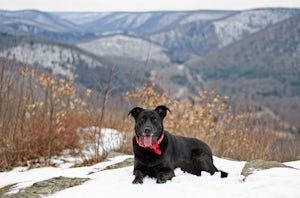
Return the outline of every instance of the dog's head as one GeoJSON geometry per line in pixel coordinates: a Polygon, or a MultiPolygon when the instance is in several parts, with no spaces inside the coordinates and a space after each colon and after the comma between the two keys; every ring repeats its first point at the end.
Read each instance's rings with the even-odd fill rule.
{"type": "Polygon", "coordinates": [[[154,109],[144,109],[140,107],[136,107],[131,110],[128,115],[130,115],[129,114],[133,116],[135,120],[135,132],[140,141],[146,146],[150,146],[154,144],[161,135],[164,129],[163,124],[163,120],[167,114],[167,111],[170,111],[168,107],[162,105],[160,106],[159,106],[154,109]]]}

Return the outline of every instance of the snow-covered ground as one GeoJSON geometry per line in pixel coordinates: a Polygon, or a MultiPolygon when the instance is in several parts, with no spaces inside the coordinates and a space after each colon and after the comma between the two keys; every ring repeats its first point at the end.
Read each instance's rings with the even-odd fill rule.
{"type": "Polygon", "coordinates": [[[199,177],[187,173],[183,173],[179,168],[175,170],[176,177],[164,184],[156,184],[156,180],[152,178],[146,177],[143,184],[131,184],[134,177],[132,173],[133,167],[131,166],[123,168],[107,170],[102,170],[108,166],[120,162],[128,158],[133,158],[132,154],[111,158],[110,160],[90,166],[74,168],[62,164],[58,167],[52,167],[38,168],[29,170],[20,167],[8,172],[4,172],[0,173],[0,188],[7,185],[17,183],[16,187],[9,193],[15,193],[20,189],[31,185],[36,182],[60,176],[89,178],[91,179],[81,185],[66,189],[51,195],[45,196],[46,197],[58,198],[75,197],[81,198],[102,197],[106,196],[111,197],[140,197],[144,198],[171,197],[207,197],[212,198],[223,197],[237,198],[246,197],[257,198],[259,197],[300,198],[300,161],[288,162],[284,164],[297,169],[287,168],[275,168],[264,170],[256,171],[245,179],[241,174],[241,171],[244,166],[245,162],[228,160],[214,157],[215,165],[220,169],[229,173],[229,178],[221,179],[219,174],[211,175],[204,173],[199,177]]]}

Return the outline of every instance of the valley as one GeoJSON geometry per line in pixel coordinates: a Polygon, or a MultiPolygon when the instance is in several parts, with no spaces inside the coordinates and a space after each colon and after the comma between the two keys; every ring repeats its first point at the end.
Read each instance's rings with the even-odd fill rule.
{"type": "Polygon", "coordinates": [[[0,57],[12,60],[52,72],[53,74],[67,78],[74,78],[78,85],[102,91],[96,84],[105,84],[111,68],[115,67],[117,71],[113,76],[114,95],[133,90],[138,83],[153,82],[171,96],[179,99],[186,98],[192,98],[200,91],[217,89],[220,94],[229,96],[238,111],[242,109],[249,111],[267,109],[274,113],[281,122],[275,121],[280,129],[299,134],[300,104],[300,10],[294,9],[273,8],[238,11],[219,11],[207,10],[191,11],[131,12],[83,13],[56,13],[33,10],[13,11],[0,10],[0,57]]]}

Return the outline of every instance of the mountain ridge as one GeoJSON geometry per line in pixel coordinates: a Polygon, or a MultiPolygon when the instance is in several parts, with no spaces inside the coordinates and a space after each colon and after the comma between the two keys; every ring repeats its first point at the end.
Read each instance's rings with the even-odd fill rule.
{"type": "Polygon", "coordinates": [[[236,101],[259,101],[259,104],[266,106],[270,108],[277,113],[298,125],[297,121],[299,113],[297,98],[300,94],[300,67],[299,69],[300,61],[299,57],[300,53],[300,41],[299,37],[300,27],[300,15],[298,15],[269,27],[242,40],[219,50],[205,59],[200,60],[190,63],[188,67],[195,78],[201,73],[201,77],[205,80],[205,84],[209,89],[218,86],[219,91],[223,94],[234,96],[236,101]]]}
{"type": "MultiPolygon", "coordinates": [[[[43,32],[36,28],[23,30],[19,20],[5,27],[4,20],[0,22],[1,31],[5,33],[0,35],[1,48],[0,52],[13,51],[5,40],[11,40],[13,46],[19,50],[14,57],[21,57],[21,52],[35,54],[35,56],[27,56],[31,64],[41,66],[47,64],[47,68],[53,71],[59,67],[54,65],[60,63],[62,68],[66,67],[70,74],[78,77],[78,82],[89,88],[93,87],[95,83],[93,75],[105,76],[109,74],[109,66],[118,66],[118,72],[115,85],[119,92],[127,92],[137,80],[154,82],[164,89],[170,91],[169,94],[177,98],[189,97],[196,92],[205,88],[215,88],[214,85],[221,85],[223,95],[229,93],[233,100],[239,98],[253,102],[258,99],[260,105],[267,106],[279,115],[281,110],[273,106],[289,109],[291,114],[281,113],[281,117],[285,117],[289,120],[294,117],[293,124],[299,117],[296,111],[298,107],[294,100],[300,89],[298,72],[300,54],[296,38],[298,34],[297,24],[291,25],[289,21],[300,14],[300,9],[274,8],[270,9],[262,8],[253,10],[222,12],[211,12],[207,15],[199,11],[179,12],[156,12],[151,17],[151,12],[145,13],[94,13],[50,13],[54,18],[69,22],[83,31],[76,32],[71,28],[72,32],[54,31],[46,26],[43,32]],[[28,35],[49,39],[46,44],[38,40],[28,41],[26,45],[18,43],[19,35],[28,35]],[[79,58],[77,63],[68,69],[66,65],[77,61],[73,57],[86,57],[87,62],[83,58],[79,58]],[[95,67],[87,67],[90,63],[99,64],[95,67]],[[269,40],[273,35],[279,35],[277,39],[269,40]],[[15,32],[6,31],[11,27],[15,28],[15,32]],[[69,45],[55,44],[55,42],[64,43],[69,45]],[[81,21],[73,22],[80,19],[80,16],[84,16],[81,21]],[[74,46],[74,51],[70,50],[70,46],[74,46]],[[129,79],[128,75],[137,75],[129,79]],[[281,25],[288,24],[289,28],[281,25]],[[254,67],[249,63],[255,63],[254,67]],[[51,46],[52,41],[55,47],[51,46]]],[[[0,11],[0,18],[3,19],[3,11],[0,11]]],[[[43,16],[42,12],[34,12],[43,16]]]]}

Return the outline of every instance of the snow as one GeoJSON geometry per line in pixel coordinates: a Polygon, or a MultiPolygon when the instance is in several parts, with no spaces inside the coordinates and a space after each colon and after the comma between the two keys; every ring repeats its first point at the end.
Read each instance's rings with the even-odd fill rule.
{"type": "Polygon", "coordinates": [[[268,26],[284,20],[290,17],[295,14],[293,11],[283,9],[275,11],[271,9],[258,9],[256,10],[250,10],[242,12],[226,18],[213,22],[215,29],[217,35],[220,41],[220,47],[225,46],[246,36],[259,31],[267,27],[268,26]]]}
{"type": "Polygon", "coordinates": [[[168,57],[164,52],[164,48],[151,42],[137,37],[124,35],[120,34],[120,35],[116,34],[116,35],[105,36],[94,40],[78,44],[78,48],[79,47],[85,50],[101,56],[121,56],[138,60],[145,61],[148,59],[153,60],[165,62],[169,63],[170,61],[168,57]]]}
{"type": "Polygon", "coordinates": [[[215,20],[220,19],[229,15],[231,14],[229,13],[235,13],[232,11],[213,11],[203,10],[200,12],[196,12],[192,14],[191,14],[185,18],[180,22],[180,25],[184,25],[185,24],[194,22],[203,20],[201,21],[215,20]]]}
{"type": "MultiPolygon", "coordinates": [[[[28,10],[10,11],[0,10],[0,24],[3,25],[23,24],[24,25],[35,26],[39,28],[40,30],[38,31],[43,31],[48,30],[46,31],[61,32],[66,32],[79,31],[80,29],[79,27],[66,20],[53,15],[47,13],[34,10],[28,10]]],[[[26,31],[30,32],[30,29],[26,31]]]]}
{"type": "MultiPolygon", "coordinates": [[[[236,161],[218,158],[214,156],[214,163],[219,169],[229,173],[228,178],[221,179],[219,172],[212,176],[204,171],[200,177],[184,172],[179,169],[175,170],[175,177],[171,180],[164,184],[156,184],[156,180],[153,178],[146,177],[143,184],[131,184],[134,178],[133,173],[133,166],[123,168],[107,170],[102,170],[108,166],[120,162],[128,158],[133,158],[132,154],[112,158],[108,161],[102,162],[91,166],[71,168],[62,164],[58,167],[47,167],[28,170],[24,167],[18,167],[11,171],[0,173],[0,188],[6,185],[17,183],[16,187],[8,193],[15,193],[20,189],[31,185],[36,182],[60,176],[89,178],[91,179],[81,185],[66,189],[51,195],[43,196],[52,198],[71,197],[90,197],[88,198],[105,196],[114,197],[138,197],[149,198],[166,196],[171,197],[208,197],[212,198],[225,197],[237,198],[244,197],[264,197],[278,197],[293,198],[300,197],[300,161],[287,162],[283,164],[296,168],[274,168],[266,170],[259,170],[255,171],[245,179],[240,173],[245,164],[245,161],[236,161]]],[[[118,134],[117,132],[106,128],[106,133],[118,134]]],[[[106,142],[113,142],[113,139],[107,139],[106,142]]]]}
{"type": "MultiPolygon", "coordinates": [[[[200,177],[183,172],[179,169],[175,170],[176,177],[164,184],[157,184],[154,178],[145,177],[143,185],[131,183],[134,178],[132,174],[133,166],[122,168],[102,171],[106,166],[117,163],[133,156],[128,155],[112,158],[111,161],[103,162],[92,166],[76,168],[52,168],[54,167],[39,168],[25,171],[19,168],[13,170],[8,172],[0,173],[0,187],[14,183],[18,183],[17,187],[10,193],[16,192],[21,188],[31,185],[36,182],[58,176],[90,178],[90,180],[81,185],[63,190],[47,197],[57,198],[64,197],[97,197],[105,195],[112,197],[126,196],[127,197],[142,197],[146,198],[159,197],[166,195],[173,197],[183,197],[181,196],[194,197],[203,196],[212,198],[217,197],[284,197],[300,197],[300,193],[299,189],[300,183],[300,172],[298,169],[284,168],[275,168],[255,172],[244,181],[244,177],[240,174],[245,162],[227,160],[214,157],[215,165],[221,169],[229,172],[229,178],[221,179],[219,173],[212,176],[207,173],[203,173],[200,177]]],[[[286,163],[286,165],[292,166],[296,168],[300,168],[300,161],[286,163]]]]}
{"type": "Polygon", "coordinates": [[[59,74],[63,76],[70,77],[74,77],[75,73],[74,72],[77,66],[86,66],[91,68],[98,67],[103,67],[102,63],[96,60],[91,56],[85,53],[83,53],[78,49],[57,44],[53,44],[41,42],[36,41],[31,43],[30,42],[18,44],[19,45],[0,51],[0,57],[6,57],[4,58],[14,59],[18,61],[32,65],[36,65],[37,64],[44,68],[50,68],[54,74],[59,74]]]}
{"type": "Polygon", "coordinates": [[[86,160],[92,159],[96,154],[96,150],[100,157],[104,152],[109,153],[109,152],[120,148],[124,139],[124,136],[128,134],[125,132],[120,133],[119,131],[113,129],[107,128],[102,128],[100,132],[99,127],[91,126],[92,127],[81,128],[77,128],[77,132],[82,134],[87,139],[82,140],[81,143],[83,146],[80,156],[75,157],[71,155],[72,151],[68,150],[63,151],[60,156],[53,156],[50,160],[52,164],[61,168],[68,168],[78,164],[82,163],[86,160]],[[100,147],[95,148],[98,144],[100,147]]]}
{"type": "MultiPolygon", "coordinates": [[[[98,142],[101,146],[99,146],[98,151],[99,155],[103,155],[103,152],[107,152],[120,148],[121,145],[123,140],[123,136],[124,132],[122,133],[119,132],[113,129],[104,128],[100,130],[102,131],[101,132],[99,137],[98,134],[95,135],[94,140],[96,142],[85,144],[84,148],[82,152],[84,156],[84,159],[89,159],[93,156],[95,156],[95,150],[94,145],[97,145],[98,142]]],[[[91,134],[95,133],[99,133],[100,131],[99,127],[92,126],[92,127],[83,128],[78,130],[79,132],[84,134],[86,136],[94,136],[91,134]]]]}
{"type": "Polygon", "coordinates": [[[93,22],[105,17],[108,15],[110,15],[110,12],[54,12],[52,13],[64,19],[73,23],[74,24],[78,25],[82,25],[84,24],[93,22]]]}

